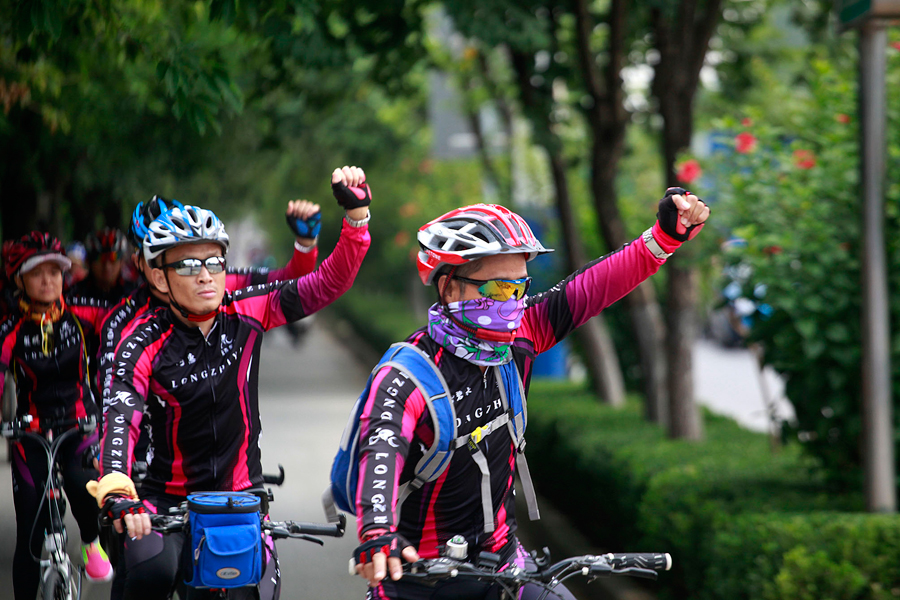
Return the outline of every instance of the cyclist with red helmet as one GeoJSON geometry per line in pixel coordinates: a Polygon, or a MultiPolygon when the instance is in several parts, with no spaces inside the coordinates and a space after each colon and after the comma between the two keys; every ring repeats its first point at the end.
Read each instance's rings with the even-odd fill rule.
{"type": "MultiPolygon", "coordinates": [[[[37,422],[100,416],[88,384],[88,341],[95,333],[109,308],[95,300],[65,297],[63,293],[63,273],[71,266],[61,243],[51,235],[34,231],[5,247],[5,274],[19,289],[15,305],[0,325],[0,387],[8,367],[15,374],[17,388],[17,416],[31,415],[37,422]]],[[[34,600],[39,584],[39,565],[33,557],[40,557],[43,531],[49,520],[49,514],[37,514],[48,473],[44,450],[32,442],[24,439],[13,444],[12,451],[13,493],[17,519],[17,536],[13,567],[14,592],[17,600],[34,600]]],[[[98,542],[97,508],[84,486],[97,472],[82,468],[81,455],[97,439],[95,434],[89,438],[75,437],[60,450],[59,463],[62,467],[65,491],[81,533],[82,551],[88,578],[96,581],[109,580],[113,570],[98,542]]]]}
{"type": "MultiPolygon", "coordinates": [[[[368,229],[370,194],[363,170],[347,166],[332,173],[332,190],[346,212],[339,241],[331,255],[313,272],[297,279],[273,282],[226,293],[226,257],[230,241],[222,223],[211,212],[195,207],[172,208],[152,222],[143,243],[144,258],[151,267],[150,282],[168,296],[168,306],[156,308],[135,323],[116,351],[101,452],[101,480],[90,486],[99,503],[114,520],[117,531],[128,530],[122,562],[113,589],[113,597],[167,599],[178,578],[182,536],[151,534],[146,510],[157,512],[180,504],[190,492],[202,491],[238,491],[258,488],[263,484],[259,443],[261,432],[258,402],[258,368],[263,335],[268,330],[313,314],[349,290],[370,244],[368,229]],[[141,504],[131,478],[131,454],[144,419],[149,420],[152,458],[141,491],[141,504]]],[[[267,574],[277,569],[277,562],[268,561],[267,574]]],[[[260,595],[265,598],[275,590],[261,587],[260,595]]],[[[272,576],[265,575],[261,586],[271,586],[272,576]]]]}
{"type": "Polygon", "coordinates": [[[124,276],[125,259],[128,253],[128,244],[125,234],[117,228],[106,227],[89,235],[84,242],[88,272],[87,277],[73,286],[69,292],[71,296],[81,296],[102,300],[113,305],[135,289],[135,283],[124,276]]]}
{"type": "MultiPolygon", "coordinates": [[[[439,557],[439,549],[457,534],[465,537],[472,561],[483,551],[499,555],[500,565],[524,565],[532,560],[515,537],[514,474],[519,470],[532,519],[538,516],[523,459],[524,414],[512,412],[511,394],[525,400],[535,358],[656,272],[669,255],[701,229],[710,212],[702,201],[680,188],[671,188],[660,202],[657,223],[639,238],[607,256],[592,261],[546,292],[530,295],[527,262],[550,250],[543,247],[523,218],[502,206],[478,204],[454,210],[424,225],[419,231],[418,271],[424,284],[435,286],[438,301],[429,309],[428,324],[405,340],[424,352],[437,366],[453,399],[457,426],[455,448],[444,471],[426,481],[415,475],[434,456],[428,451],[437,434],[431,411],[412,375],[395,365],[386,365],[374,372],[359,424],[359,481],[355,491],[359,546],[354,553],[357,573],[369,581],[368,599],[423,599],[435,597],[482,598],[490,591],[486,584],[470,587],[449,581],[441,591],[402,578],[401,561],[439,557]]],[[[534,598],[543,591],[524,587],[521,598],[534,598]]],[[[572,598],[568,591],[560,587],[549,598],[572,598]]]]}

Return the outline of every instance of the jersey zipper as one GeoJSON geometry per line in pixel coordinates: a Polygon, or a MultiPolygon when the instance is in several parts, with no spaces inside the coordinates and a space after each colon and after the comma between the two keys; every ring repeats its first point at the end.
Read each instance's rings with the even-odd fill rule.
{"type": "Polygon", "coordinates": [[[209,374],[208,378],[213,405],[211,413],[211,421],[213,437],[211,460],[214,480],[215,484],[218,485],[217,462],[216,458],[217,454],[217,442],[216,407],[217,401],[215,392],[214,379],[209,362],[209,350],[210,344],[204,336],[204,358],[207,371],[209,374]]]}

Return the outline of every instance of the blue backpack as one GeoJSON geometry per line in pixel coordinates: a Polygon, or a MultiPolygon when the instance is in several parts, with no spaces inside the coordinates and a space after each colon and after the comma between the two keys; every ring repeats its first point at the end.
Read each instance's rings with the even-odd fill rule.
{"type": "Polygon", "coordinates": [[[416,465],[414,479],[401,486],[396,509],[398,515],[403,501],[412,493],[428,482],[436,480],[447,467],[455,450],[465,446],[469,449],[482,474],[481,489],[484,524],[484,531],[489,533],[495,530],[488,463],[478,444],[488,435],[505,425],[508,429],[517,450],[516,462],[526,499],[531,520],[540,519],[533,486],[524,453],[524,434],[527,418],[524,389],[514,361],[495,368],[499,386],[503,411],[498,417],[465,436],[457,436],[456,416],[451,394],[443,376],[431,358],[416,346],[402,341],[391,346],[371,372],[366,386],[353,407],[332,466],[330,485],[323,495],[323,503],[328,520],[333,522],[338,519],[337,509],[354,515],[359,472],[359,431],[362,413],[369,395],[374,377],[384,367],[395,367],[410,378],[423,395],[434,426],[435,437],[433,442],[416,465]]]}
{"type": "Polygon", "coordinates": [[[190,565],[185,570],[185,583],[196,588],[230,588],[257,585],[262,577],[263,551],[260,511],[260,498],[253,494],[241,492],[206,492],[188,495],[189,523],[187,544],[190,549],[190,565]]]}

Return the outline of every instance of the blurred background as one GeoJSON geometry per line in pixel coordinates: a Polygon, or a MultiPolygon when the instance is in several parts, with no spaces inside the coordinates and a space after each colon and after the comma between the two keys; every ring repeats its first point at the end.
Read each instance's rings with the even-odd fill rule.
{"type": "MultiPolygon", "coordinates": [[[[529,458],[541,493],[593,544],[605,549],[671,551],[679,568],[653,589],[665,598],[892,598],[900,595],[900,524],[894,516],[865,514],[861,358],[861,222],[857,32],[839,34],[834,4],[819,0],[444,0],[197,0],[0,0],[0,232],[6,241],[38,228],[73,243],[106,226],[126,230],[133,206],[155,194],[212,209],[224,219],[235,243],[233,265],[280,266],[290,257],[292,237],[282,216],[288,199],[306,198],[323,204],[322,258],[334,247],[340,212],[329,191],[330,171],[344,164],[364,167],[373,190],[372,245],[354,288],[315,322],[368,359],[422,324],[432,297],[415,273],[417,227],[454,207],[475,202],[499,202],[523,214],[554,254],[529,265],[538,290],[547,289],[581,265],[636,238],[655,221],[656,205],[669,185],[689,188],[712,206],[711,224],[654,277],[541,359],[530,401],[529,458]]],[[[887,107],[886,250],[890,268],[900,263],[900,141],[900,36],[891,31],[886,47],[887,107]]],[[[890,322],[900,319],[900,269],[889,270],[890,322]]],[[[900,334],[891,338],[893,392],[900,392],[900,334]]]]}

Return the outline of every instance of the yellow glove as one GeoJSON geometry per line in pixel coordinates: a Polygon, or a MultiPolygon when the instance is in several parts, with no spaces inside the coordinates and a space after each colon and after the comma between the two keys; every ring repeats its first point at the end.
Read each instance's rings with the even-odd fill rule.
{"type": "Polygon", "coordinates": [[[98,481],[89,481],[86,485],[87,490],[91,495],[95,497],[99,507],[103,507],[106,497],[112,494],[121,495],[134,500],[138,499],[135,486],[132,480],[127,475],[117,472],[113,472],[104,476],[98,481]]]}

